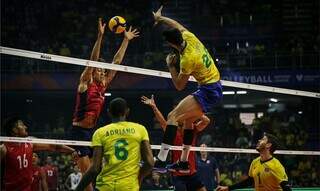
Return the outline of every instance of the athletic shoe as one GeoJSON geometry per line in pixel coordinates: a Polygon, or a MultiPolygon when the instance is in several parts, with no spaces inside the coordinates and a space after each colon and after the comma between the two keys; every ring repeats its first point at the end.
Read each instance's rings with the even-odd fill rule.
{"type": "Polygon", "coordinates": [[[155,170],[157,172],[162,173],[166,173],[167,171],[166,167],[167,163],[157,158],[159,157],[154,157],[154,161],[155,161],[153,170],[155,170]]]}
{"type": "Polygon", "coordinates": [[[184,174],[190,173],[190,170],[188,161],[177,161],[176,163],[170,164],[165,167],[169,170],[167,171],[173,172],[186,173],[184,174]]]}

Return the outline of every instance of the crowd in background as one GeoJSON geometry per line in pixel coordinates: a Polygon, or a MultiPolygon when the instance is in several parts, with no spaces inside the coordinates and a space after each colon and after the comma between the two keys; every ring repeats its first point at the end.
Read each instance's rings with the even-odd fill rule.
{"type": "MultiPolygon", "coordinates": [[[[222,69],[287,68],[315,68],[319,67],[320,36],[317,28],[303,32],[285,32],[285,21],[281,22],[278,18],[283,18],[281,7],[281,2],[273,4],[268,1],[254,2],[248,0],[236,3],[226,0],[199,1],[195,2],[191,1],[183,2],[176,0],[177,4],[164,0],[165,6],[164,12],[183,22],[199,37],[218,60],[218,64],[222,69]],[[178,14],[189,8],[194,10],[197,16],[178,14]],[[183,4],[189,3],[189,7],[181,8],[183,4]]],[[[129,65],[155,69],[165,69],[165,65],[161,64],[165,57],[165,53],[169,51],[164,45],[159,28],[153,26],[151,11],[157,7],[160,3],[144,0],[134,1],[93,1],[89,2],[81,0],[77,2],[52,1],[46,2],[39,2],[33,1],[21,2],[25,5],[17,7],[11,5],[15,1],[4,1],[2,8],[4,16],[1,22],[3,28],[1,32],[2,45],[6,46],[47,53],[88,59],[96,34],[96,23],[98,17],[102,17],[106,23],[113,15],[120,15],[126,18],[128,24],[138,28],[141,32],[139,39],[130,45],[125,63],[129,65]]],[[[102,55],[108,62],[121,42],[122,35],[116,35],[107,30],[102,55]]],[[[60,69],[64,71],[75,69],[75,66],[66,65],[60,69]]],[[[312,13],[310,22],[316,22],[316,13],[312,13]]],[[[55,71],[55,68],[49,68],[45,71],[55,71]]]]}

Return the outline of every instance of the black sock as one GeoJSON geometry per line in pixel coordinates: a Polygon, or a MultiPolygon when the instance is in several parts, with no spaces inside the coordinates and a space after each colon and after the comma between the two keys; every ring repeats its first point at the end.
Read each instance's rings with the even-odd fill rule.
{"type": "Polygon", "coordinates": [[[167,125],[165,132],[164,131],[163,143],[170,145],[173,145],[176,135],[177,130],[177,126],[173,125],[167,125]]]}
{"type": "Polygon", "coordinates": [[[192,145],[193,139],[193,134],[194,136],[193,129],[184,129],[184,133],[183,142],[184,145],[192,145]]]}

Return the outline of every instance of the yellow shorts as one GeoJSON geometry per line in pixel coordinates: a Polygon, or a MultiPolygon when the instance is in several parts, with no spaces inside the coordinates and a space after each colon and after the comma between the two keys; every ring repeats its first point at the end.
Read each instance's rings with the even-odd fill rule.
{"type": "Polygon", "coordinates": [[[128,179],[116,180],[112,181],[103,183],[103,184],[96,185],[96,189],[99,191],[129,191],[127,190],[134,191],[139,191],[139,184],[137,179],[127,178],[128,179]]]}

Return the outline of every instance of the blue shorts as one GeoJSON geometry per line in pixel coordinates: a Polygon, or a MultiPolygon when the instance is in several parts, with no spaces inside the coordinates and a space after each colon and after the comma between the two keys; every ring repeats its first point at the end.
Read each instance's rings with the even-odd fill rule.
{"type": "Polygon", "coordinates": [[[222,86],[220,81],[214,83],[201,85],[198,86],[198,90],[192,94],[196,100],[197,100],[201,107],[204,113],[206,113],[212,109],[213,107],[221,102],[223,94],[222,93],[222,86]]]}
{"type": "MultiPolygon", "coordinates": [[[[91,142],[93,134],[95,131],[95,129],[93,128],[89,129],[81,128],[83,127],[73,126],[71,130],[71,138],[72,140],[83,141],[89,141],[91,142]]],[[[87,146],[72,146],[77,152],[79,156],[79,157],[83,157],[88,156],[91,158],[93,153],[93,151],[91,147],[87,146]]]]}
{"type": "Polygon", "coordinates": [[[203,187],[204,187],[204,185],[201,180],[197,173],[192,174],[194,175],[182,176],[174,176],[172,177],[173,181],[173,184],[175,188],[175,190],[180,191],[194,191],[199,189],[203,187]]]}

